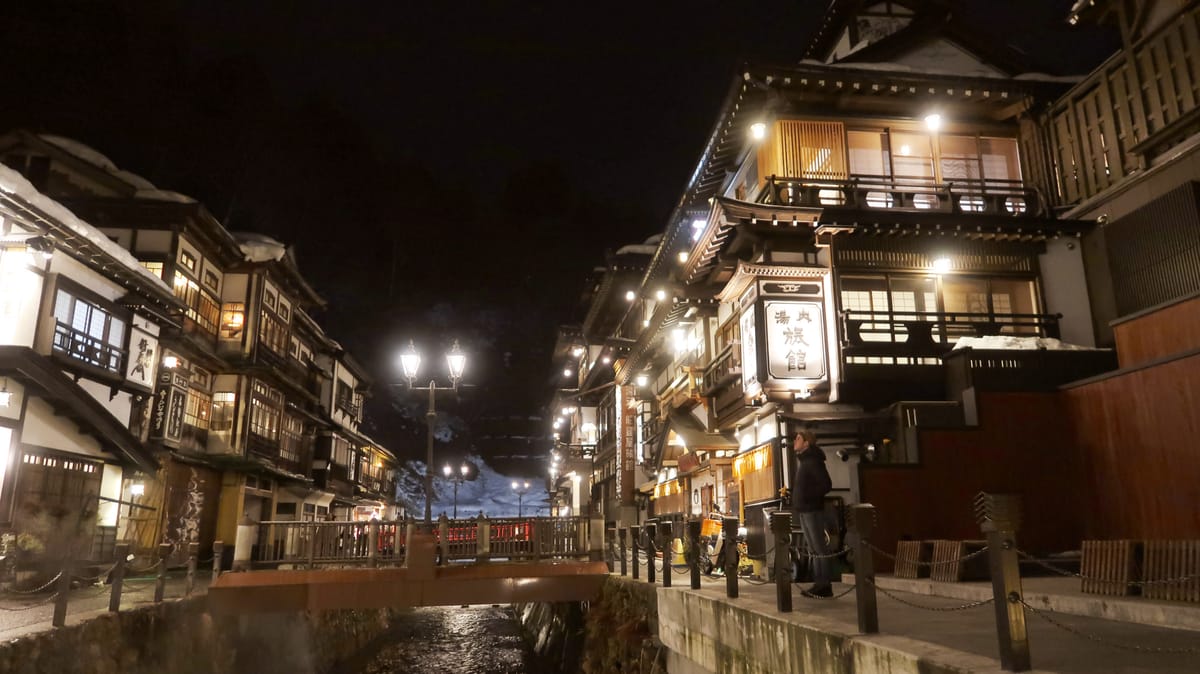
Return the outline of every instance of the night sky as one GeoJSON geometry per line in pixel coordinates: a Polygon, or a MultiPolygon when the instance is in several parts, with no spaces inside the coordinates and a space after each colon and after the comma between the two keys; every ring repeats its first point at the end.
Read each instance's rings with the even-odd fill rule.
{"type": "MultiPolygon", "coordinates": [[[[5,88],[0,125],[74,137],[110,157],[119,166],[202,201],[230,229],[264,232],[294,246],[301,269],[331,306],[315,315],[329,333],[376,372],[378,399],[398,377],[391,362],[410,337],[436,355],[457,336],[472,356],[467,378],[477,384],[476,413],[529,415],[546,402],[555,325],[580,319],[584,276],[611,249],[660,233],[703,147],[731,78],[743,58],[793,63],[815,29],[827,2],[476,3],[171,1],[77,2],[8,3],[0,29],[5,88]]],[[[966,3],[985,26],[1003,30],[999,15],[1018,7],[1026,24],[1014,38],[1035,45],[1049,31],[1060,31],[1070,0],[966,3]]]]}

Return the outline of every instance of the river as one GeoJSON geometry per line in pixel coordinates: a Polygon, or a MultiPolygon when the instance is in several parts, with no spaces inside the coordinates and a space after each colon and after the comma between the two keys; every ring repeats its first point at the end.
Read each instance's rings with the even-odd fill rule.
{"type": "Polygon", "coordinates": [[[532,653],[521,636],[520,627],[510,607],[472,606],[467,608],[443,607],[414,609],[411,613],[397,620],[387,636],[381,639],[382,646],[338,674],[434,674],[444,672],[459,674],[548,674],[533,664],[532,653]]]}

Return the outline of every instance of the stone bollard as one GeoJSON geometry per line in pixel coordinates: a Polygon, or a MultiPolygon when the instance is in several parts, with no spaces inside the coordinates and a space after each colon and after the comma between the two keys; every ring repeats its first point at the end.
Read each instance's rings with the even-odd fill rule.
{"type": "Polygon", "coordinates": [[[481,563],[490,560],[490,523],[481,511],[477,518],[476,555],[476,562],[481,563]]]}
{"type": "Polygon", "coordinates": [[[737,541],[738,535],[739,519],[735,517],[725,517],[722,521],[722,530],[724,537],[724,542],[722,547],[725,564],[726,588],[728,598],[738,598],[738,546],[737,541]]]}
{"type": "Polygon", "coordinates": [[[606,534],[605,555],[606,567],[609,574],[613,573],[616,567],[615,552],[617,531],[614,527],[613,529],[606,529],[605,534],[606,534]]]}
{"type": "Polygon", "coordinates": [[[879,632],[878,612],[872,551],[869,545],[876,521],[876,512],[874,506],[867,504],[857,504],[850,507],[848,522],[854,544],[855,589],[859,631],[864,634],[874,634],[879,632]]]}
{"type": "MultiPolygon", "coordinates": [[[[605,537],[605,524],[603,518],[589,518],[588,523],[589,551],[589,561],[604,561],[605,537]]],[[[535,522],[541,522],[545,520],[535,519],[535,522]]],[[[611,563],[608,568],[611,572],[611,563]]]]}
{"type": "Polygon", "coordinates": [[[188,543],[188,550],[187,571],[185,585],[185,597],[190,597],[194,590],[196,575],[198,564],[198,556],[199,544],[195,542],[188,543]]]}
{"type": "Polygon", "coordinates": [[[640,528],[635,526],[630,528],[629,532],[630,536],[632,555],[632,580],[638,580],[640,572],[640,563],[639,559],[640,549],[639,541],[640,532],[640,528]]]}
{"type": "Polygon", "coordinates": [[[770,526],[774,539],[774,569],[778,611],[786,613],[793,611],[792,594],[792,576],[790,565],[789,549],[791,540],[791,511],[778,510],[771,513],[770,518],[770,526]]]}
{"type": "Polygon", "coordinates": [[[657,528],[655,523],[647,522],[643,527],[646,539],[647,573],[647,582],[651,584],[655,583],[655,567],[656,545],[655,537],[657,528]]]}
{"type": "Polygon", "coordinates": [[[625,577],[628,573],[627,558],[627,543],[628,527],[620,527],[617,531],[620,559],[620,574],[625,577]]]}
{"type": "Polygon", "coordinates": [[[52,620],[53,627],[64,627],[67,613],[69,595],[72,578],[72,562],[69,556],[63,560],[63,561],[56,588],[55,602],[52,620]]]}
{"type": "Polygon", "coordinates": [[[216,582],[220,576],[223,557],[223,552],[224,546],[222,541],[218,540],[213,542],[213,554],[212,577],[212,582],[216,582]]]}
{"type": "Polygon", "coordinates": [[[372,519],[368,523],[368,568],[374,568],[378,567],[379,561],[379,552],[380,520],[372,519]]]}
{"type": "Polygon", "coordinates": [[[439,555],[438,565],[443,566],[449,564],[449,521],[444,513],[439,516],[437,523],[437,533],[438,531],[437,543],[438,557],[439,555]]]}
{"type": "Polygon", "coordinates": [[[687,560],[690,571],[690,585],[691,589],[699,589],[701,585],[701,574],[700,563],[702,551],[699,542],[702,523],[700,519],[693,518],[689,520],[686,525],[689,552],[689,556],[687,560]]]}
{"type": "Polygon", "coordinates": [[[251,570],[253,546],[257,543],[258,529],[258,523],[252,519],[248,515],[244,515],[237,527],[233,559],[231,570],[237,572],[251,570]]]}
{"type": "Polygon", "coordinates": [[[976,518],[987,540],[990,571],[992,581],[1001,666],[1004,670],[1017,672],[1031,670],[1031,661],[1029,643],[1025,620],[1022,589],[1015,539],[1020,522],[1020,496],[1013,494],[991,494],[980,492],[974,501],[976,518]]]}
{"type": "Polygon", "coordinates": [[[130,547],[129,543],[118,543],[115,547],[115,553],[116,559],[111,574],[111,578],[110,601],[108,610],[111,612],[119,612],[126,566],[128,560],[130,547]]]}
{"type": "Polygon", "coordinates": [[[164,543],[159,545],[159,554],[158,569],[155,588],[154,599],[154,603],[161,603],[164,597],[167,572],[168,557],[170,556],[172,549],[172,545],[168,543],[164,543]]]}

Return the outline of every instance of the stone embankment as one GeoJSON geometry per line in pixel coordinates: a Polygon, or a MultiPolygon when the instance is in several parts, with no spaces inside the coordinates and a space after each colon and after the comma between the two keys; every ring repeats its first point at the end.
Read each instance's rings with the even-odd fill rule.
{"type": "Polygon", "coordinates": [[[249,671],[258,674],[327,674],[339,663],[354,655],[387,629],[393,616],[385,610],[361,610],[300,614],[261,614],[217,621],[205,611],[204,596],[105,614],[78,624],[37,633],[0,644],[0,672],[15,674],[230,674],[249,671]]]}

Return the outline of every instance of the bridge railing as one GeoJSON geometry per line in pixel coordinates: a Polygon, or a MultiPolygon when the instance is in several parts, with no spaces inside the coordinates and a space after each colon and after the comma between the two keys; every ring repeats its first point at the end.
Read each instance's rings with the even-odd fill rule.
{"type": "Polygon", "coordinates": [[[333,522],[265,521],[259,523],[257,541],[252,556],[254,566],[274,566],[284,564],[292,564],[309,566],[339,564],[387,564],[400,563],[404,559],[407,523],[403,521],[375,521],[365,522],[333,522]]]}
{"type": "MultiPolygon", "coordinates": [[[[256,541],[251,557],[251,566],[260,568],[287,565],[306,567],[364,564],[370,566],[400,564],[405,560],[407,538],[412,522],[375,520],[367,522],[326,522],[266,521],[258,523],[256,541]]],[[[439,519],[434,531],[441,563],[495,560],[530,561],[572,559],[587,559],[592,552],[590,548],[588,519],[584,517],[479,518],[457,520],[439,519]]]]}

